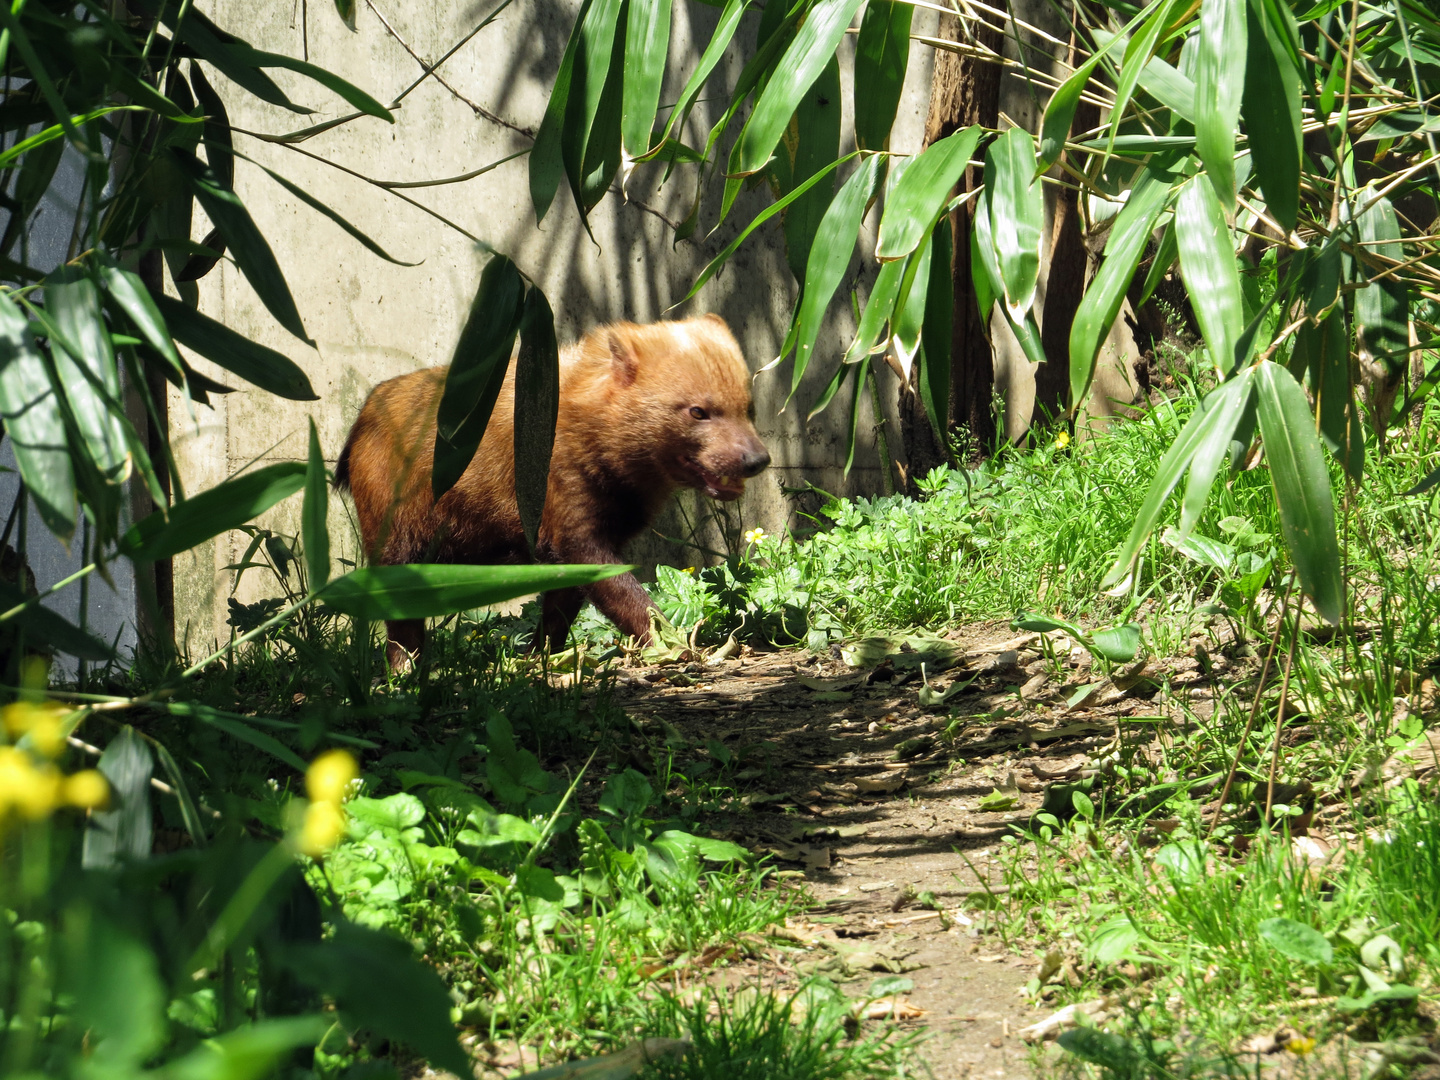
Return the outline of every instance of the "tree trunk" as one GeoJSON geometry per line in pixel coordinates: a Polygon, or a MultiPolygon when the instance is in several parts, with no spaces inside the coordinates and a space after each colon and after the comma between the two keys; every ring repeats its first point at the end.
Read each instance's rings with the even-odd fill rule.
{"type": "MultiPolygon", "coordinates": [[[[1070,187],[1059,187],[1054,216],[1050,260],[1041,325],[1041,340],[1047,361],[1036,370],[1032,425],[1046,424],[1065,412],[1069,405],[1069,335],[1084,292],[1089,261],[1080,222],[1078,192],[1070,187]]],[[[1099,124],[1099,107],[1082,99],[1077,106],[1071,126],[1071,139],[1099,124]]],[[[1077,63],[1073,33],[1069,59],[1072,67],[1077,63]]],[[[1066,175],[1058,162],[1050,174],[1062,178],[1066,175]]],[[[1067,159],[1062,153],[1061,163],[1067,159]]]]}
{"type": "MultiPolygon", "coordinates": [[[[980,317],[971,278],[970,239],[970,214],[968,202],[950,214],[954,239],[952,273],[954,292],[954,319],[951,354],[951,399],[945,429],[960,436],[967,459],[988,455],[997,434],[991,405],[994,382],[993,355],[988,329],[980,317]]],[[[994,128],[998,123],[1001,67],[972,56],[937,50],[925,137],[926,146],[975,123],[994,128]]],[[[962,40],[961,20],[949,13],[939,16],[938,38],[953,41],[962,40]]],[[[1003,41],[1000,31],[981,26],[977,29],[978,43],[999,53],[1003,41]]],[[[956,193],[974,190],[981,182],[978,168],[967,168],[956,193]]],[[[909,473],[911,477],[923,475],[929,466],[912,458],[909,473]]],[[[923,441],[907,431],[906,450],[923,450],[923,441]]],[[[911,414],[918,417],[923,411],[916,407],[911,414]]]]}

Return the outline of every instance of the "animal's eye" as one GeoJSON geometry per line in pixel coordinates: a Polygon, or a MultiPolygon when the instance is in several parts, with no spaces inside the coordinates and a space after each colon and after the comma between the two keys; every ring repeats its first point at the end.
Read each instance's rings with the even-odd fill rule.
{"type": "Polygon", "coordinates": [[[697,420],[709,420],[709,414],[705,409],[699,406],[692,406],[689,411],[691,416],[697,420]]]}

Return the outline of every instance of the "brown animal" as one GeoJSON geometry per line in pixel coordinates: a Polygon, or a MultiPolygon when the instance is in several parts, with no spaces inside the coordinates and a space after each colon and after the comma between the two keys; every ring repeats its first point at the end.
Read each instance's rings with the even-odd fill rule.
{"type": "MultiPolygon", "coordinates": [[[[691,487],[717,499],[733,500],[743,492],[745,481],[768,467],[770,456],[754,429],[749,370],[735,340],[721,317],[710,316],[643,326],[624,322],[599,328],[561,352],[558,420],[536,553],[540,561],[559,563],[619,563],[623,546],[651,523],[676,487],[691,487]]],[[[337,462],[336,483],[352,492],[367,557],[380,565],[428,561],[476,564],[513,563],[530,559],[515,496],[513,426],[514,367],[512,363],[477,454],[458,482],[436,502],[432,496],[431,475],[438,405],[447,369],[435,368],[394,378],[376,386],[365,402],[337,462]]],[[[545,593],[536,645],[561,648],[585,599],[589,599],[624,632],[646,640],[653,601],[628,572],[583,588],[545,593]]],[[[389,621],[387,655],[392,669],[405,669],[424,641],[423,620],[389,621]]]]}

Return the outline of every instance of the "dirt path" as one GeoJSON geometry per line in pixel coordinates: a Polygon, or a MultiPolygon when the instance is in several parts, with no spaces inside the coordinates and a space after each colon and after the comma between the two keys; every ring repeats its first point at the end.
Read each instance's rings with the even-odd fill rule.
{"type": "MultiPolygon", "coordinates": [[[[818,968],[858,996],[888,970],[914,981],[906,1000],[924,1014],[911,1022],[928,1032],[921,1056],[938,1078],[1030,1076],[1030,1051],[1017,1032],[1051,1011],[1033,1009],[1020,991],[1035,970],[1035,957],[1007,955],[998,938],[948,914],[973,907],[981,876],[999,887],[993,856],[1010,823],[1028,819],[1041,805],[1044,782],[1078,775],[1093,753],[1116,738],[1117,719],[1154,709],[1152,703],[1109,684],[1071,710],[1065,702],[1093,679],[1085,655],[1056,664],[1002,624],[973,627],[951,643],[954,665],[937,677],[927,668],[931,695],[969,681],[938,710],[921,707],[919,662],[903,650],[869,669],[801,653],[750,653],[711,667],[696,663],[627,669],[617,684],[617,698],[641,729],[632,749],[640,765],[669,753],[677,770],[705,757],[727,766],[713,783],[733,786],[737,798],[700,818],[712,831],[774,856],[778,865],[802,873],[819,904],[800,936],[827,945],[818,968]],[[924,906],[929,892],[947,916],[924,906]]],[[[1167,664],[1172,682],[1188,674],[1167,664]]]]}

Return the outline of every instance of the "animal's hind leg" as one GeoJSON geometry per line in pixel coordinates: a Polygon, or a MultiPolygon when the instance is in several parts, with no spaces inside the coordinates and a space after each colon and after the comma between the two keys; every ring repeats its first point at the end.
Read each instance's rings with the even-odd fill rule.
{"type": "Polygon", "coordinates": [[[538,652],[548,647],[552,651],[558,651],[564,648],[570,629],[584,602],[584,596],[577,587],[545,592],[542,597],[542,617],[532,642],[531,651],[538,652]]]}
{"type": "Polygon", "coordinates": [[[397,673],[410,671],[423,645],[425,636],[425,624],[423,619],[386,621],[388,639],[386,651],[388,665],[391,671],[397,673]]]}

